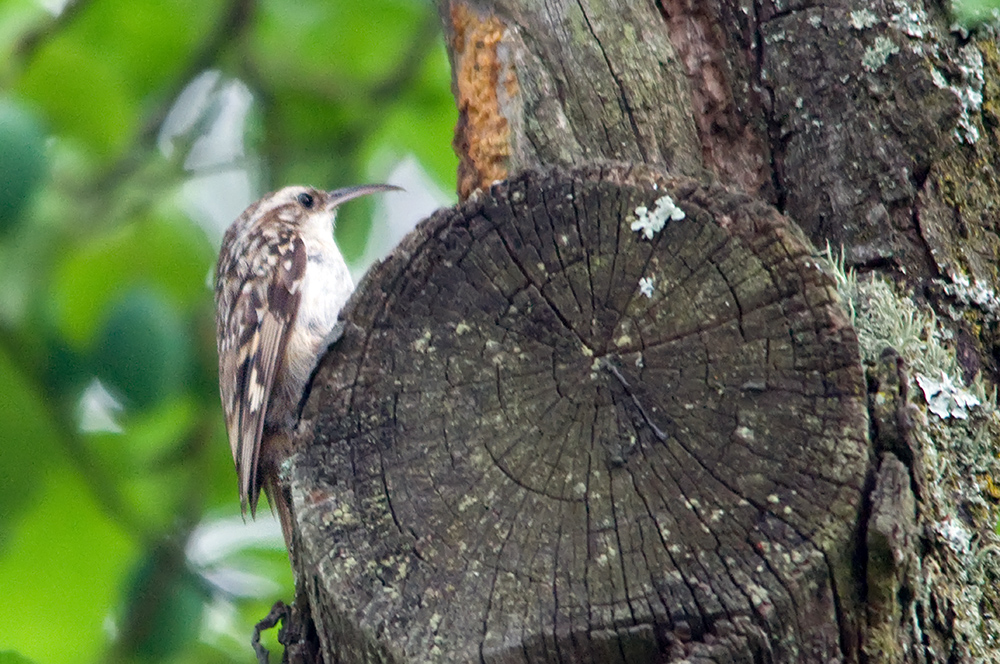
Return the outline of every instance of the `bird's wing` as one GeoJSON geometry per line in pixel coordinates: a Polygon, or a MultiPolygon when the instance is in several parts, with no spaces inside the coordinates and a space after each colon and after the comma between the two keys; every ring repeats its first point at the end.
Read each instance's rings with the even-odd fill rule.
{"type": "Polygon", "coordinates": [[[276,257],[276,262],[267,267],[272,279],[265,282],[252,275],[244,284],[231,309],[229,320],[230,339],[239,339],[230,349],[220,348],[220,379],[228,433],[237,471],[241,505],[245,512],[248,501],[254,516],[261,486],[258,470],[264,423],[301,297],[301,288],[307,261],[306,249],[301,239],[290,234],[261,253],[265,256],[276,257]]]}

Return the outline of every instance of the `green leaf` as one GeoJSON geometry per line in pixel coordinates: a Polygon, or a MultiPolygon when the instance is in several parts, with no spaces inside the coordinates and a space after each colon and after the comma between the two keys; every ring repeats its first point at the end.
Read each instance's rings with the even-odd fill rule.
{"type": "Polygon", "coordinates": [[[336,242],[346,260],[351,261],[356,259],[363,252],[371,227],[372,200],[351,202],[338,211],[335,233],[336,242]]]}
{"type": "Polygon", "coordinates": [[[145,284],[165,293],[174,305],[183,310],[196,305],[209,296],[206,277],[214,260],[214,253],[201,230],[185,219],[155,217],[132,223],[92,240],[64,258],[55,270],[49,299],[57,328],[70,345],[82,350],[94,336],[112,300],[132,284],[145,284]]]}
{"type": "Polygon", "coordinates": [[[101,58],[60,40],[55,40],[41,47],[15,89],[22,95],[39,107],[57,134],[61,134],[83,143],[100,155],[106,156],[123,151],[138,125],[136,100],[127,94],[121,72],[110,66],[101,58]]]}
{"type": "Polygon", "coordinates": [[[124,438],[128,453],[137,465],[149,466],[160,462],[178,447],[184,444],[196,426],[200,414],[198,405],[190,394],[182,394],[177,398],[170,399],[151,411],[137,414],[126,421],[124,438]]]}
{"type": "Polygon", "coordinates": [[[148,475],[151,469],[159,467],[176,456],[179,448],[186,444],[199,421],[201,410],[193,395],[183,392],[149,409],[128,414],[119,420],[122,432],[100,432],[87,434],[84,439],[88,447],[101,463],[118,477],[122,479],[148,475]]]}
{"type": "Polygon", "coordinates": [[[8,80],[12,72],[20,63],[19,58],[15,57],[15,50],[20,44],[22,38],[31,29],[46,21],[51,20],[51,16],[37,0],[4,0],[0,5],[0,80],[8,80]]]}
{"type": "Polygon", "coordinates": [[[89,357],[68,346],[65,342],[50,330],[45,330],[42,336],[45,343],[45,356],[43,378],[47,389],[51,394],[70,399],[76,399],[93,377],[93,373],[89,363],[89,357]]]}
{"type": "Polygon", "coordinates": [[[218,20],[220,4],[183,0],[150,0],[137,3],[119,0],[86,3],[74,18],[40,46],[15,88],[42,107],[57,133],[83,143],[103,157],[122,153],[140,126],[140,113],[154,95],[162,95],[189,64],[218,20]]]}
{"type": "Polygon", "coordinates": [[[437,179],[444,191],[455,191],[458,159],[451,145],[458,116],[454,99],[450,92],[450,77],[447,58],[443,43],[438,43],[425,60],[412,87],[404,92],[393,104],[377,131],[372,134],[365,148],[367,160],[377,158],[383,162],[385,153],[391,153],[395,161],[410,152],[437,179]]]}
{"type": "Polygon", "coordinates": [[[228,4],[195,0],[146,0],[139,2],[124,0],[104,0],[89,3],[61,35],[60,39],[84,49],[90,58],[103,60],[117,72],[131,97],[140,101],[148,95],[155,93],[181,73],[219,19],[222,11],[228,10],[228,4]]]}
{"type": "Polygon", "coordinates": [[[952,11],[957,21],[969,28],[981,23],[987,23],[997,20],[993,13],[1000,8],[1000,1],[996,0],[958,0],[952,4],[952,11]]]}
{"type": "Polygon", "coordinates": [[[17,652],[11,651],[0,651],[0,664],[35,664],[34,660],[29,659],[17,652]]]}
{"type": "Polygon", "coordinates": [[[10,534],[15,522],[28,507],[45,478],[45,472],[60,453],[57,446],[58,434],[53,425],[42,394],[23,375],[7,354],[0,350],[0,507],[0,554],[4,550],[4,546],[12,541],[10,534]]]}
{"type": "MultiPolygon", "coordinates": [[[[205,415],[192,394],[182,393],[147,410],[130,413],[121,420],[123,431],[119,433],[104,432],[87,435],[84,439],[92,455],[119,482],[118,489],[123,500],[143,515],[146,526],[151,529],[168,529],[176,519],[178,510],[191,503],[191,491],[200,491],[210,481],[199,457],[203,441],[193,437],[202,435],[198,428],[205,415]]],[[[228,445],[222,440],[212,449],[221,460],[226,458],[228,445]]]]}
{"type": "Polygon", "coordinates": [[[420,25],[430,6],[406,0],[372,0],[362,3],[319,0],[276,0],[262,5],[255,26],[253,45],[258,52],[261,66],[269,78],[285,80],[295,87],[319,90],[342,81],[331,80],[331,74],[356,81],[376,81],[388,75],[403,56],[414,28],[420,25]]]}
{"type": "Polygon", "coordinates": [[[220,405],[217,416],[213,421],[215,426],[210,443],[217,452],[213,453],[204,471],[208,480],[208,488],[210,493],[207,497],[207,508],[230,514],[238,513],[238,491],[237,478],[220,405]]]}
{"type": "Polygon", "coordinates": [[[281,82],[280,98],[275,101],[276,124],[283,137],[291,139],[294,143],[296,158],[288,165],[291,173],[302,173],[301,169],[315,170],[318,166],[327,169],[338,166],[338,161],[343,161],[344,155],[324,153],[325,147],[343,140],[346,127],[356,126],[372,116],[373,110],[364,98],[348,99],[346,103],[332,104],[327,100],[293,89],[285,89],[285,82],[281,82]]]}
{"type": "Polygon", "coordinates": [[[69,464],[60,464],[50,470],[38,490],[38,500],[18,520],[10,544],[0,557],[0,585],[5,597],[18,599],[0,604],[0,622],[3,626],[3,646],[14,648],[26,656],[48,664],[73,664],[83,661],[98,661],[106,643],[105,626],[125,573],[135,556],[134,544],[93,500],[93,493],[69,464]]]}

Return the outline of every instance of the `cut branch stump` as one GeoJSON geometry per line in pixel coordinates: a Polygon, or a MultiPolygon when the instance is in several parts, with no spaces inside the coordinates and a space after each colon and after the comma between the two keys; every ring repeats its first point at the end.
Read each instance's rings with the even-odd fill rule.
{"type": "Polygon", "coordinates": [[[856,339],[837,298],[829,268],[787,218],[742,194],[641,168],[609,165],[525,173],[429,218],[363,281],[345,313],[346,333],[324,360],[304,414],[297,449],[282,475],[296,519],[295,567],[320,634],[337,635],[322,644],[326,661],[568,662],[761,661],[779,662],[853,660],[857,586],[850,565],[868,462],[866,394],[856,339]],[[667,194],[685,214],[649,238],[631,228],[639,207],[662,208],[667,194]]]}

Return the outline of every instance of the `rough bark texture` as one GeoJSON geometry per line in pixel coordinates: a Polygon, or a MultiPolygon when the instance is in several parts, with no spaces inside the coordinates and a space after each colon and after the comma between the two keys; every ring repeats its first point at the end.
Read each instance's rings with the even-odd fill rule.
{"type": "Polygon", "coordinates": [[[921,662],[1000,661],[997,449],[996,364],[998,338],[998,50],[993,33],[951,31],[951,19],[937,3],[582,0],[440,0],[460,116],[455,142],[464,207],[436,215],[361,285],[350,309],[348,333],[323,365],[284,484],[296,506],[299,607],[315,619],[327,661],[822,661],[921,662]],[[667,190],[687,214],[647,242],[629,229],[637,205],[651,206],[667,190]],[[810,242],[843,248],[844,262],[868,276],[835,274],[860,342],[860,352],[810,242]],[[634,166],[580,168],[609,160],[634,166]]]}
{"type": "Polygon", "coordinates": [[[321,417],[313,444],[296,458],[290,486],[301,534],[300,563],[317,572],[309,597],[331,661],[362,661],[368,651],[394,661],[660,661],[666,657],[785,662],[831,660],[858,645],[841,642],[837,602],[854,602],[849,569],[867,462],[865,392],[855,336],[837,302],[834,284],[795,227],[767,206],[724,190],[629,169],[611,168],[523,175],[431,218],[367,279],[346,315],[347,333],[324,363],[305,418],[321,417]],[[685,213],[649,240],[629,227],[638,206],[652,208],[667,193],[685,213]],[[654,284],[648,296],[640,290],[642,278],[654,284]]]}
{"type": "Polygon", "coordinates": [[[991,35],[976,40],[948,28],[953,20],[939,5],[914,2],[752,2],[745,0],[576,1],[498,0],[489,4],[455,1],[440,3],[449,36],[461,119],[456,141],[462,164],[459,190],[464,194],[525,168],[610,158],[663,166],[680,175],[712,174],[718,181],[766,199],[796,220],[815,244],[844,245],[850,264],[893,268],[913,276],[960,275],[997,286],[995,265],[1000,245],[993,220],[1000,187],[996,142],[997,46],[991,35]],[[489,159],[465,146],[492,142],[489,159]],[[965,242],[950,241],[957,232],[965,242]]]}
{"type": "Polygon", "coordinates": [[[462,196],[523,169],[547,165],[571,165],[603,159],[663,166],[678,174],[696,175],[704,171],[684,73],[654,5],[633,0],[590,7],[565,0],[545,4],[498,2],[486,9],[459,2],[441,4],[453,65],[456,97],[460,115],[455,144],[460,159],[459,190],[462,196]]]}

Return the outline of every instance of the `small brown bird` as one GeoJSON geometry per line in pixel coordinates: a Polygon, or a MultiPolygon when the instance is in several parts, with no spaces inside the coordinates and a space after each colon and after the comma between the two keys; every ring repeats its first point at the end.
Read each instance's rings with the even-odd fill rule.
{"type": "Polygon", "coordinates": [[[298,421],[299,406],[306,384],[323,350],[336,339],[337,316],[353,290],[353,283],[343,257],[333,239],[332,231],[337,205],[362,195],[399,189],[389,185],[364,185],[327,192],[294,185],[269,194],[247,208],[231,225],[224,236],[216,271],[215,296],[220,389],[229,440],[234,458],[243,513],[248,503],[253,517],[262,486],[277,509],[288,542],[291,515],[276,491],[277,467],[298,421]]]}

